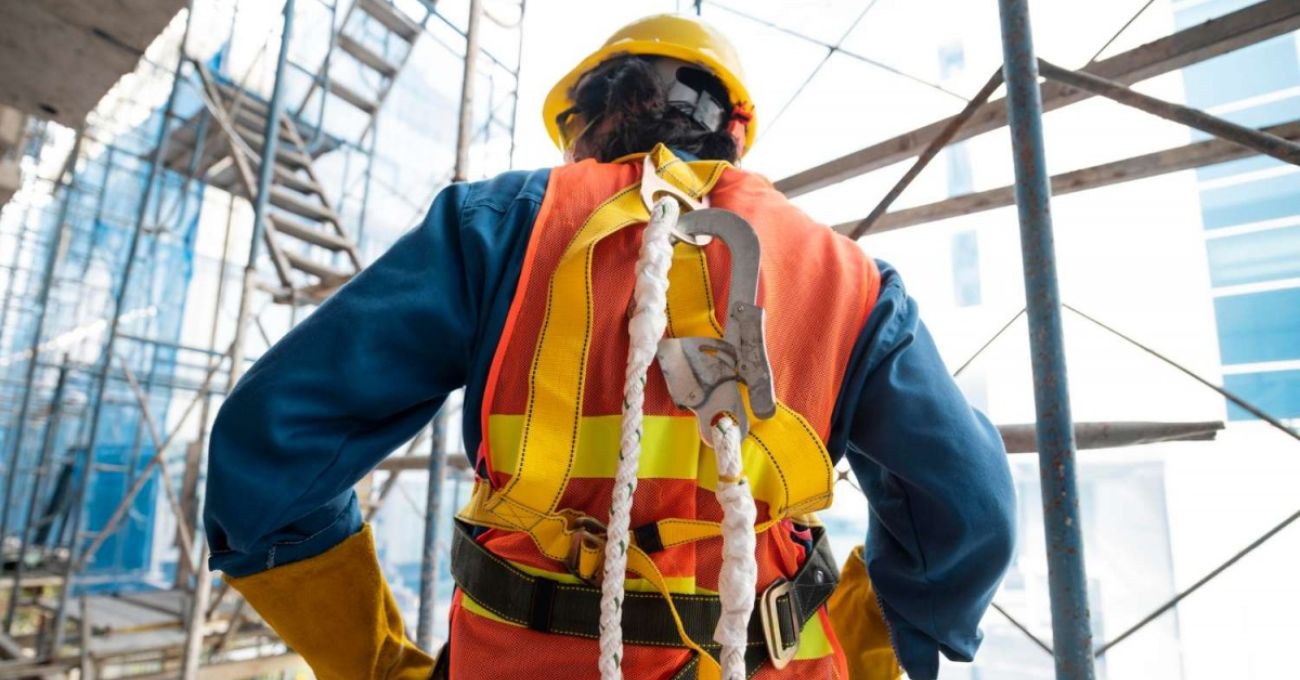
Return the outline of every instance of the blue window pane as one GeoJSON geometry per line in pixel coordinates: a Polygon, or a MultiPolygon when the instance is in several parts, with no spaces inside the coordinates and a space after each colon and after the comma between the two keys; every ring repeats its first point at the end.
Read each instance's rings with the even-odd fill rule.
{"type": "MultiPolygon", "coordinates": [[[[1183,9],[1179,9],[1179,3],[1175,2],[1174,6],[1176,21],[1175,25],[1178,30],[1182,30],[1203,22],[1241,9],[1258,2],[1258,0],[1214,0],[1183,9]]],[[[1189,2],[1181,4],[1192,4],[1189,2]]]]}
{"type": "Polygon", "coordinates": [[[1208,190],[1201,193],[1202,210],[1205,228],[1211,229],[1291,216],[1300,214],[1300,172],[1237,185],[1208,190]]]}
{"type": "MultiPolygon", "coordinates": [[[[1300,418],[1300,371],[1293,370],[1232,375],[1225,376],[1225,386],[1228,390],[1272,416],[1278,418],[1300,418]]],[[[1228,415],[1231,420],[1247,420],[1255,418],[1244,410],[1229,402],[1228,407],[1228,415]]]]}
{"type": "Polygon", "coordinates": [[[973,190],[972,172],[968,146],[963,142],[949,146],[944,152],[947,166],[948,191],[949,197],[970,194],[973,190]]]}
{"type": "Polygon", "coordinates": [[[1237,160],[1204,167],[1196,170],[1198,180],[1206,180],[1215,179],[1288,165],[1284,162],[1268,156],[1258,155],[1237,160]]]}
{"type": "Polygon", "coordinates": [[[1226,286],[1288,278],[1300,277],[1300,227],[1289,227],[1212,240],[1207,242],[1211,279],[1214,286],[1226,286]]]}
{"type": "Polygon", "coordinates": [[[1287,360],[1300,358],[1300,288],[1288,289],[1217,298],[1214,302],[1220,343],[1221,358],[1224,364],[1235,364],[1287,360]]]}
{"type": "Polygon", "coordinates": [[[947,79],[955,77],[963,71],[965,66],[964,47],[960,41],[953,41],[940,45],[939,50],[939,56],[940,78],[947,79]]]}
{"type": "MultiPolygon", "coordinates": [[[[1223,118],[1239,124],[1254,128],[1260,128],[1290,122],[1300,117],[1300,96],[1293,96],[1238,110],[1222,113],[1223,118]]],[[[1193,141],[1203,141],[1210,138],[1210,134],[1195,130],[1191,130],[1191,137],[1193,141]]]]}
{"type": "Polygon", "coordinates": [[[963,307],[981,304],[981,295],[978,241],[976,231],[968,231],[954,234],[952,244],[954,293],[956,304],[963,307]]]}
{"type": "Polygon", "coordinates": [[[1300,66],[1297,62],[1295,39],[1290,35],[1284,35],[1184,68],[1183,72],[1188,106],[1203,108],[1236,101],[1293,86],[1300,82],[1300,66]]]}

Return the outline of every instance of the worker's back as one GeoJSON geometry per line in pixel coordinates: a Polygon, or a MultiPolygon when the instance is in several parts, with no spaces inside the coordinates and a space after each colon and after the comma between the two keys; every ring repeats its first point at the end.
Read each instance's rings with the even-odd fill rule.
{"type": "Polygon", "coordinates": [[[323,680],[463,678],[831,678],[936,680],[940,656],[969,661],[980,643],[978,624],[1013,553],[1014,492],[998,432],[958,391],[897,272],[798,211],[762,178],[732,167],[755,142],[758,119],[734,47],[716,30],[691,17],[655,15],[625,26],[557,82],[545,100],[543,123],[570,164],[449,186],[435,200],[424,220],[265,354],[227,398],[213,427],[205,522],[213,565],[323,680]],[[433,657],[409,640],[352,487],[425,425],[454,390],[464,387],[463,436],[477,483],[452,536],[451,570],[458,586],[451,608],[450,642],[433,657]],[[834,456],[845,456],[872,508],[863,548],[846,557],[846,586],[834,592],[836,565],[812,513],[831,504],[834,456]]]}
{"type": "MultiPolygon", "coordinates": [[[[488,530],[477,540],[488,552],[533,575],[568,583],[595,579],[617,463],[634,285],[646,211],[639,193],[643,159],[634,157],[613,164],[586,161],[553,169],[485,392],[479,489],[463,517],[488,530]],[[534,527],[560,515],[570,523],[549,533],[534,527]],[[585,541],[591,558],[561,553],[585,541]]],[[[760,177],[717,162],[685,163],[660,146],[650,155],[660,177],[716,207],[737,213],[754,227],[761,249],[758,304],[766,310],[766,343],[779,410],[771,420],[754,420],[744,447],[745,475],[757,501],[757,561],[760,592],[779,579],[794,579],[813,548],[811,513],[829,505],[834,476],[825,445],[845,367],[877,293],[878,271],[855,244],[812,222],[760,177]]],[[[695,414],[674,405],[660,370],[651,368],[645,388],[644,426],[637,488],[631,512],[634,543],[646,553],[673,594],[717,594],[722,557],[722,509],[714,496],[718,476],[711,452],[699,438],[695,414]]],[[[512,618],[471,603],[453,623],[453,676],[489,662],[517,664],[518,673],[537,671],[539,662],[564,670],[563,677],[595,677],[595,641],[576,637],[550,638],[532,654],[502,658],[521,638],[545,633],[519,630],[512,618]]],[[[727,323],[732,254],[720,239],[701,248],[682,242],[675,247],[668,294],[668,337],[721,337],[727,323]]],[[[829,626],[814,625],[804,628],[803,654],[780,677],[822,677],[835,662],[829,626]]],[[[661,641],[646,640],[646,648],[624,656],[624,672],[646,678],[651,670],[683,666],[691,654],[686,648],[655,648],[661,641]]],[[[477,576],[463,569],[462,585],[474,600],[491,599],[477,576]]],[[[628,589],[654,591],[656,585],[633,567],[628,589]]],[[[638,634],[625,632],[625,643],[636,646],[638,634]]],[[[534,622],[533,628],[551,629],[550,622],[534,622]]],[[[695,641],[711,646],[710,635],[695,641]]]]}

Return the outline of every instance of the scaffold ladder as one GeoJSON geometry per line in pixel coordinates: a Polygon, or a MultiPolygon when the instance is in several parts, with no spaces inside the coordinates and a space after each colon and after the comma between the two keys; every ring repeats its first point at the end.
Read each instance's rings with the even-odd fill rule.
{"type": "MultiPolygon", "coordinates": [[[[358,251],[312,167],[314,158],[297,123],[285,115],[280,121],[278,142],[264,238],[279,284],[263,284],[277,302],[295,304],[319,303],[363,268],[358,251]]],[[[192,117],[173,134],[175,153],[168,156],[166,164],[174,169],[187,166],[197,169],[209,184],[252,200],[256,194],[256,176],[262,160],[258,150],[263,147],[267,107],[243,90],[218,80],[203,63],[194,62],[203,89],[203,98],[214,129],[206,129],[201,116],[192,117]],[[197,161],[194,157],[198,137],[207,136],[197,161]]],[[[333,147],[318,147],[314,150],[319,154],[333,147]]]]}
{"type": "Polygon", "coordinates": [[[424,17],[418,22],[389,0],[357,0],[349,6],[342,22],[338,25],[327,53],[296,110],[297,115],[302,118],[313,96],[324,96],[323,92],[345,102],[368,117],[366,124],[357,137],[358,142],[372,131],[376,117],[410,55],[431,14],[426,4],[424,17]],[[377,85],[369,87],[336,77],[340,56],[360,65],[364,72],[373,73],[378,79],[377,85]],[[398,44],[396,57],[390,46],[398,44]]]}

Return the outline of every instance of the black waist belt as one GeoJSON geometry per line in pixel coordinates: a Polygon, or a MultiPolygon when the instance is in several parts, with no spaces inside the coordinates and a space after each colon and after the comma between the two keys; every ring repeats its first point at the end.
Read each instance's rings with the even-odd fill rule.
{"type": "MultiPolygon", "coordinates": [[[[469,526],[457,521],[452,550],[451,573],[458,587],[480,606],[503,619],[541,632],[599,639],[600,587],[563,583],[527,574],[491,553],[471,537],[469,526]]],[[[749,626],[749,649],[746,655],[747,666],[754,669],[767,658],[791,657],[804,625],[830,597],[837,580],[837,570],[822,528],[814,528],[814,549],[792,580],[775,583],[757,602],[749,626]],[[769,618],[773,636],[767,636],[761,611],[765,606],[773,611],[769,618]]],[[[628,591],[623,600],[623,640],[626,644],[683,647],[665,598],[660,594],[628,591]]],[[[722,610],[718,596],[674,594],[673,601],[691,640],[715,654],[720,646],[711,639],[722,610]]]]}

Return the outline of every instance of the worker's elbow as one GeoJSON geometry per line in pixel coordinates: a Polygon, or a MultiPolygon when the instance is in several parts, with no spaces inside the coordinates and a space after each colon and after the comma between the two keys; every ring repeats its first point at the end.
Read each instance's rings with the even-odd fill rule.
{"type": "Polygon", "coordinates": [[[268,509],[264,488],[269,481],[264,470],[267,454],[274,446],[267,418],[257,415],[261,410],[251,396],[236,389],[218,411],[211,432],[204,512],[205,528],[213,555],[226,551],[246,551],[259,541],[265,529],[262,524],[263,512],[249,512],[253,508],[268,509]]]}
{"type": "Polygon", "coordinates": [[[1018,532],[1017,515],[1017,503],[1014,484],[1000,442],[998,449],[999,460],[989,475],[989,482],[986,486],[982,527],[983,545],[981,558],[992,567],[990,588],[996,588],[1009,568],[1016,552],[1018,532]]]}
{"type": "Polygon", "coordinates": [[[1011,565],[1015,553],[1018,534],[1017,515],[1015,505],[1014,488],[1008,485],[1005,491],[1005,495],[998,504],[997,510],[993,513],[989,525],[989,544],[988,551],[991,562],[998,566],[998,582],[1011,565]]]}

